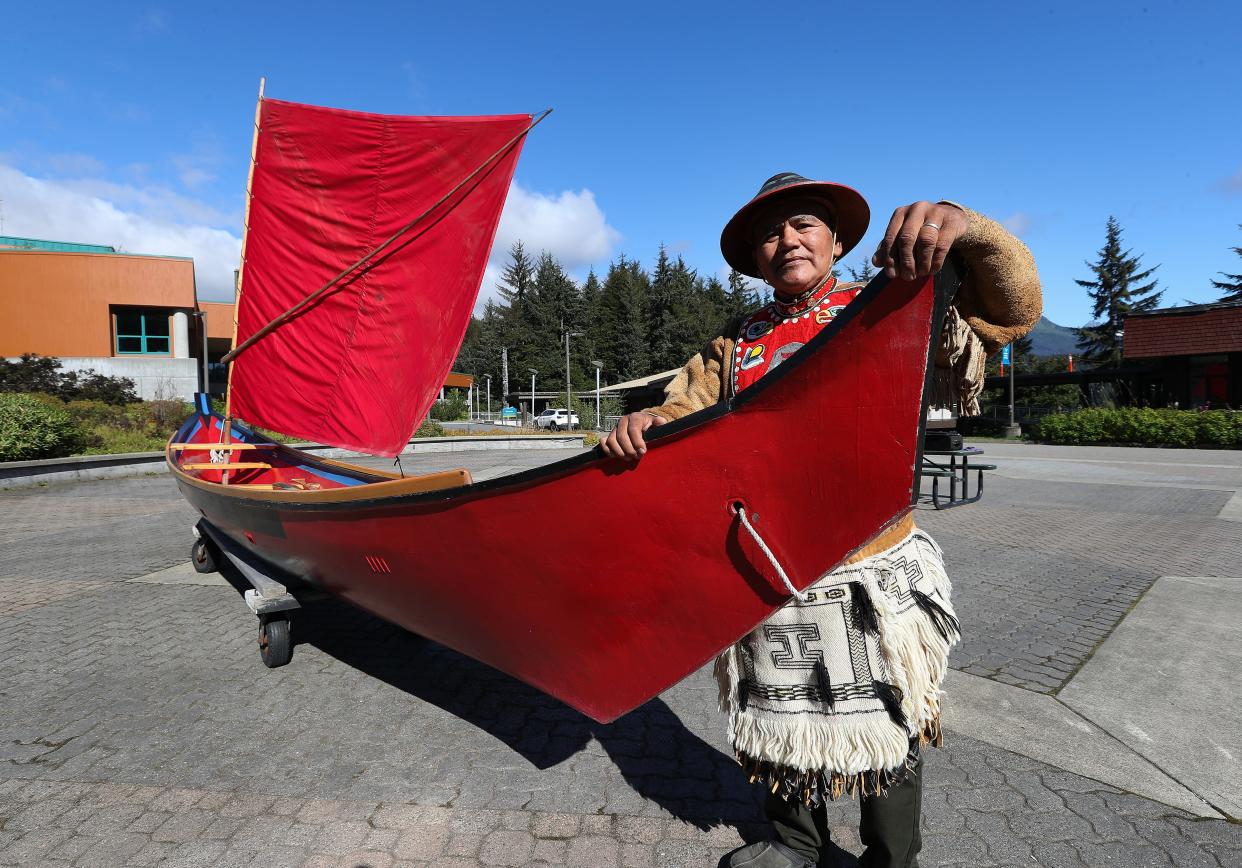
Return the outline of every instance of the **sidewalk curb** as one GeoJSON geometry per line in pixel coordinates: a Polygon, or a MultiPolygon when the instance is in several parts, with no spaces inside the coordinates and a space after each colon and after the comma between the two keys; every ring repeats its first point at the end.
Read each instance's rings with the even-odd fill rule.
{"type": "Polygon", "coordinates": [[[951,669],[946,675],[944,725],[946,729],[1187,812],[1203,818],[1224,819],[1209,804],[1144,757],[1086,719],[1053,696],[1003,684],[981,677],[951,669]]]}

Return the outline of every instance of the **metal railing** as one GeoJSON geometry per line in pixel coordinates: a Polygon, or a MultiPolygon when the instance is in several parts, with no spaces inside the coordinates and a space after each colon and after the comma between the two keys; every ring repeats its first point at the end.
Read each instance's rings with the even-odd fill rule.
{"type": "MultiPolygon", "coordinates": [[[[1068,412],[1079,408],[1064,406],[1014,405],[1014,422],[1033,421],[1054,413],[1068,412]]],[[[979,416],[975,417],[1000,422],[1008,422],[1009,416],[1009,407],[1008,403],[987,405],[982,407],[979,416]]]]}

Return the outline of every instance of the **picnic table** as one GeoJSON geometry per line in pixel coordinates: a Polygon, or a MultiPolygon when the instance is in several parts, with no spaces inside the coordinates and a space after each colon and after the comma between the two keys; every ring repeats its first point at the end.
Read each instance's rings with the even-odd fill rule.
{"type": "Polygon", "coordinates": [[[996,465],[976,462],[972,464],[970,459],[984,455],[984,449],[974,446],[965,446],[959,449],[943,450],[924,450],[920,476],[932,478],[931,500],[937,511],[976,502],[983,496],[983,475],[985,471],[996,469],[996,465]],[[976,472],[975,493],[970,495],[970,474],[972,470],[976,472]],[[948,497],[943,497],[940,486],[941,479],[948,480],[948,497]]]}

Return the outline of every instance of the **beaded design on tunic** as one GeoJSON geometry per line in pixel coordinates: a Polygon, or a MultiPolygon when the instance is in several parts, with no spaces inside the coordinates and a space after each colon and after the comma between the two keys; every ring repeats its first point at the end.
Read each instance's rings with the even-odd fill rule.
{"type": "Polygon", "coordinates": [[[731,371],[732,394],[736,394],[779,365],[819,332],[859,293],[861,287],[838,289],[836,279],[830,278],[824,285],[790,301],[774,300],[743,320],[738,332],[731,371]]]}

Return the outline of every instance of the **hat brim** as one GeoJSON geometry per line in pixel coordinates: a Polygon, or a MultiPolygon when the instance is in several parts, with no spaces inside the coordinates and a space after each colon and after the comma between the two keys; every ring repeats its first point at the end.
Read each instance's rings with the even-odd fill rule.
{"type": "Polygon", "coordinates": [[[739,272],[748,276],[763,279],[755,260],[750,225],[758,209],[785,198],[810,198],[822,200],[831,208],[836,218],[835,234],[842,247],[841,259],[856,246],[866,232],[870,217],[869,206],[861,194],[848,186],[827,182],[807,180],[786,185],[757,196],[741,208],[727,223],[721,235],[721,251],[727,263],[739,272]]]}

